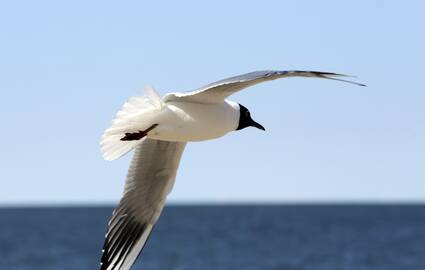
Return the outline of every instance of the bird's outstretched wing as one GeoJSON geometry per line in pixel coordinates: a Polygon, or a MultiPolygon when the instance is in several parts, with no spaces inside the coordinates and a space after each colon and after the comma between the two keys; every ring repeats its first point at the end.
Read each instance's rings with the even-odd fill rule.
{"type": "Polygon", "coordinates": [[[171,190],[174,183],[179,162],[186,144],[185,142],[170,142],[147,139],[137,146],[128,173],[122,198],[113,213],[105,239],[101,261],[101,270],[129,270],[143,248],[153,227],[159,216],[164,206],[166,197],[171,190]]]}
{"type": "Polygon", "coordinates": [[[221,102],[226,98],[236,92],[248,87],[264,82],[281,78],[294,77],[308,77],[321,78],[335,80],[349,83],[361,86],[365,86],[365,85],[355,82],[343,79],[343,77],[351,77],[347,75],[328,72],[292,70],[290,71],[258,71],[245,74],[229,78],[212,83],[191,92],[179,93],[170,93],[164,97],[164,101],[179,101],[203,103],[216,103],[221,102]]]}

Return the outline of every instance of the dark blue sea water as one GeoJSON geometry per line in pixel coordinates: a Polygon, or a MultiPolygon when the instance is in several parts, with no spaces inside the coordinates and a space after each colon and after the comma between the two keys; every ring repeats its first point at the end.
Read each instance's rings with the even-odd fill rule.
{"type": "MultiPolygon", "coordinates": [[[[133,269],[220,270],[224,269],[262,270],[421,270],[425,270],[425,205],[396,206],[368,205],[331,205],[327,206],[299,205],[290,206],[174,206],[166,208],[147,245],[133,269]]],[[[112,211],[111,207],[98,208],[82,207],[78,208],[20,208],[0,209],[0,269],[23,270],[97,269],[107,221],[112,211]]]]}

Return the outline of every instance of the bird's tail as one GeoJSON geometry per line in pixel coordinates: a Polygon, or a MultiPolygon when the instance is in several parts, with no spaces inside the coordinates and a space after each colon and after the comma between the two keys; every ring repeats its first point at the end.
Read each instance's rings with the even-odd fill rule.
{"type": "Polygon", "coordinates": [[[129,137],[139,134],[146,130],[151,130],[156,124],[154,122],[155,117],[163,108],[165,106],[162,100],[152,87],[148,86],[145,89],[143,96],[133,97],[128,100],[117,114],[111,125],[103,134],[100,142],[102,155],[105,160],[114,160],[122,156],[137,146],[144,138],[128,140],[129,137]]]}

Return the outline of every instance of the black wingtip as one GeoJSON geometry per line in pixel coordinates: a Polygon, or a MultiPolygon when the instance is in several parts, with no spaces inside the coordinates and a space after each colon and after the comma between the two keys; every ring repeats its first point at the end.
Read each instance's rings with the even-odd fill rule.
{"type": "MultiPolygon", "coordinates": [[[[100,260],[100,270],[113,269],[118,269],[125,260],[141,237],[146,230],[147,226],[147,223],[142,223],[138,222],[131,216],[125,216],[122,223],[116,225],[117,227],[113,228],[107,233],[105,241],[103,246],[101,259],[100,260]]],[[[142,250],[146,242],[146,240],[142,247],[142,250]]],[[[137,253],[140,254],[141,250],[137,253]]]]}

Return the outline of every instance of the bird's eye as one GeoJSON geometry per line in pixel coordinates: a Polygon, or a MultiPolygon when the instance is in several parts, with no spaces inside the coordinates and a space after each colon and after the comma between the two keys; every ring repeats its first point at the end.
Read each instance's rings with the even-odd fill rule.
{"type": "Polygon", "coordinates": [[[245,113],[246,117],[250,117],[250,112],[249,111],[245,111],[247,112],[245,113]]]}

